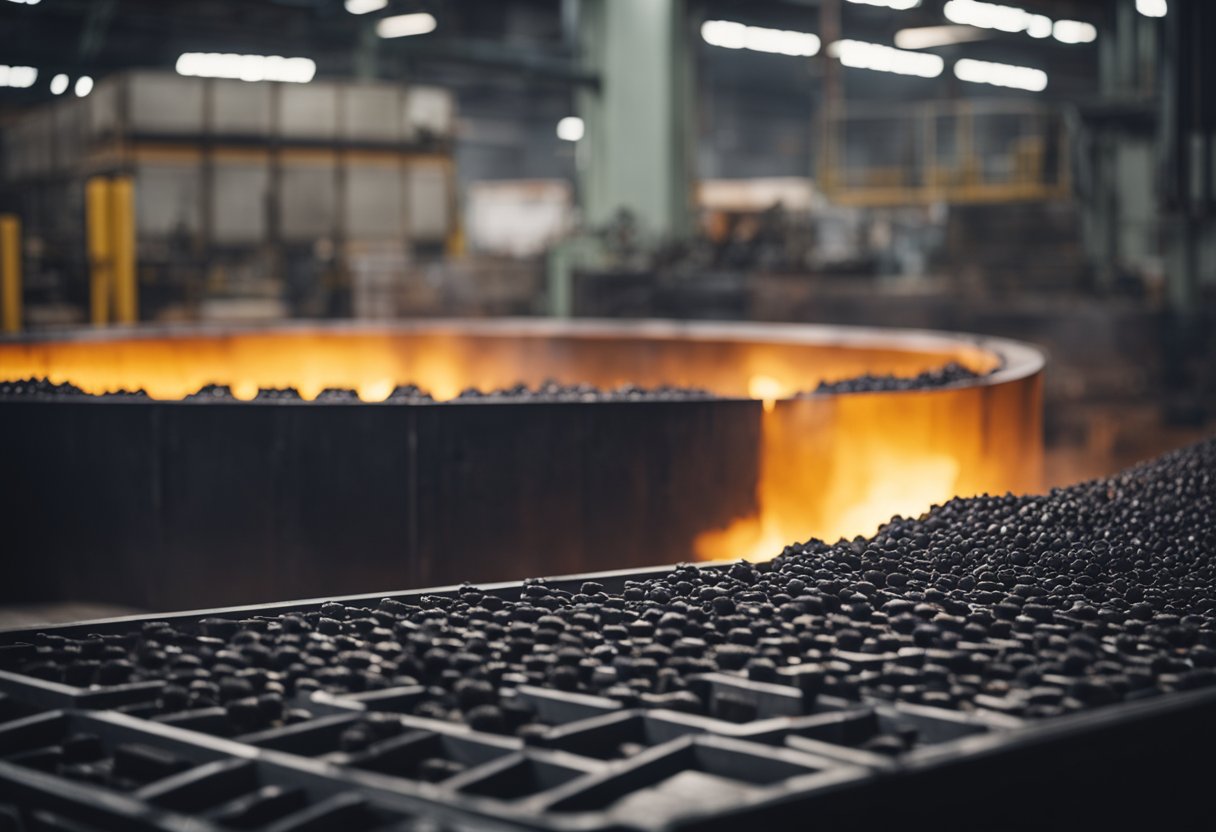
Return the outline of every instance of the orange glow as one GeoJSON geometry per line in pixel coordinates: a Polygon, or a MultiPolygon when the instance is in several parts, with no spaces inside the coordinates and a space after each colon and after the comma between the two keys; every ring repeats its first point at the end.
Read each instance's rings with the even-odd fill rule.
{"type": "Polygon", "coordinates": [[[719,530],[703,534],[696,542],[697,556],[703,559],[745,558],[754,562],[775,558],[788,543],[816,538],[832,541],[870,535],[894,515],[915,516],[956,496],[1039,490],[1042,464],[1040,377],[1034,375],[997,384],[935,391],[860,394],[781,401],[763,417],[761,470],[757,490],[758,516],[738,520],[719,530]]]}
{"type": "Polygon", "coordinates": [[[329,387],[354,389],[365,402],[383,402],[397,384],[414,383],[443,402],[469,387],[488,389],[553,380],[612,388],[624,384],[698,386],[722,396],[762,402],[760,471],[739,474],[757,477],[755,515],[707,519],[694,553],[671,552],[670,557],[771,559],[791,542],[868,535],[894,514],[915,515],[956,495],[1038,490],[1041,464],[1041,357],[1022,345],[931,334],[788,325],[751,325],[498,321],[492,322],[437,322],[374,328],[354,327],[209,332],[196,330],[164,337],[122,332],[49,341],[0,342],[0,379],[39,377],[75,384],[91,394],[141,388],[157,399],[178,399],[212,383],[229,385],[239,399],[252,399],[260,388],[296,387],[307,400],[329,387]],[[991,376],[971,386],[931,391],[790,397],[820,384],[866,373],[912,375],[954,361],[991,376]]]}
{"type": "Polygon", "coordinates": [[[820,384],[865,373],[915,374],[954,361],[981,372],[994,368],[997,358],[965,340],[918,334],[860,338],[853,329],[772,325],[728,326],[579,325],[573,328],[541,322],[499,322],[440,322],[385,328],[230,330],[205,335],[196,330],[165,337],[125,333],[86,334],[63,340],[0,343],[0,378],[45,377],[56,383],[69,381],[90,393],[142,389],[155,399],[177,400],[208,384],[228,384],[240,398],[252,398],[258,388],[295,387],[306,400],[328,387],[355,389],[365,401],[382,401],[396,384],[415,383],[441,401],[452,399],[469,386],[487,389],[525,383],[533,386],[551,378],[567,383],[585,382],[609,389],[623,384],[699,386],[722,396],[776,400],[820,384]],[[783,333],[811,332],[815,338],[793,341],[783,333]]]}
{"type": "Polygon", "coordinates": [[[777,400],[790,394],[778,380],[768,376],[757,375],[750,378],[748,385],[748,397],[761,401],[765,412],[771,412],[774,408],[777,400]]]}
{"type": "Polygon", "coordinates": [[[386,378],[384,379],[365,382],[357,387],[356,391],[361,400],[368,402],[381,402],[387,399],[394,389],[395,385],[391,379],[386,378]]]}

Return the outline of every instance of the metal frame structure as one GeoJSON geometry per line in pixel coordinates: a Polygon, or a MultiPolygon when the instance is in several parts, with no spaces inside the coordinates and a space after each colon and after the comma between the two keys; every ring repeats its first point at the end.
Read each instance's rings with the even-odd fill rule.
{"type": "MultiPolygon", "coordinates": [[[[968,715],[929,707],[837,699],[801,689],[796,665],[779,673],[777,684],[753,682],[732,673],[711,674],[693,681],[707,688],[713,713],[698,716],[659,708],[630,711],[611,699],[524,686],[514,690],[552,727],[529,743],[407,714],[423,687],[336,696],[319,692],[293,703],[311,714],[304,723],[233,738],[221,712],[157,717],[149,704],[161,687],[157,682],[79,690],[0,670],[1,705],[25,716],[1,725],[0,803],[75,830],[81,822],[106,829],[207,830],[239,808],[262,805],[266,818],[241,825],[262,830],[369,829],[414,818],[456,830],[639,830],[803,829],[811,821],[829,828],[1013,829],[1036,825],[1161,823],[1177,829],[1209,819],[1205,769],[1195,762],[1216,737],[1216,692],[1194,691],[1033,723],[983,711],[968,715]],[[165,769],[130,795],[36,770],[37,750],[75,733],[96,734],[106,754],[149,753],[165,769]],[[375,752],[354,754],[337,750],[337,734],[372,712],[399,725],[400,734],[375,752]],[[877,730],[915,732],[920,746],[892,759],[853,747],[877,730]],[[422,782],[409,766],[421,754],[449,755],[466,769],[438,784],[422,782]],[[651,791],[672,778],[703,775],[705,786],[676,800],[651,791]],[[600,749],[606,734],[618,744],[635,737],[644,749],[625,760],[605,760],[600,749]]],[[[44,635],[122,637],[150,618],[130,617],[0,634],[0,661],[44,635]]],[[[195,620],[314,612],[322,600],[157,615],[154,619],[190,628],[195,620]]],[[[550,585],[574,591],[587,579],[619,592],[627,581],[660,576],[665,568],[554,578],[550,585]]],[[[353,605],[454,594],[457,586],[335,599],[353,605]]],[[[482,585],[481,590],[506,599],[519,598],[522,583],[482,585]]]]}

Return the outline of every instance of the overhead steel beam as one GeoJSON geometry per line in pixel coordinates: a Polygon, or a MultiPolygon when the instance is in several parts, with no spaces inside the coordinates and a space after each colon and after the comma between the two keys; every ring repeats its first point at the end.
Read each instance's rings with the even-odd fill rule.
{"type": "Polygon", "coordinates": [[[434,39],[416,42],[402,42],[402,56],[408,61],[463,64],[524,74],[540,79],[595,89],[599,88],[601,81],[600,74],[582,67],[570,57],[551,55],[501,45],[491,41],[463,38],[454,40],[434,39]]]}

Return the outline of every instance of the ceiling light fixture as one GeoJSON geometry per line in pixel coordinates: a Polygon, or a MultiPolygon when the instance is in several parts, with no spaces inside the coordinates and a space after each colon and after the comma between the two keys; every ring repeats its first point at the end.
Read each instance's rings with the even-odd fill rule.
{"type": "Polygon", "coordinates": [[[347,12],[354,15],[361,15],[377,11],[386,8],[388,4],[388,0],[345,0],[344,6],[347,12]]]}
{"type": "Polygon", "coordinates": [[[556,129],[556,134],[558,138],[565,141],[576,142],[582,139],[585,133],[585,126],[582,118],[575,116],[568,116],[561,119],[558,123],[556,129]]]}
{"type": "Polygon", "coordinates": [[[288,58],[277,56],[245,55],[226,53],[183,53],[178,59],[175,67],[178,74],[185,76],[223,78],[247,81],[273,81],[295,83],[308,83],[315,77],[316,65],[311,59],[298,57],[288,58]]]}
{"type": "Polygon", "coordinates": [[[848,2],[861,5],[865,5],[888,8],[895,10],[909,10],[917,7],[921,5],[921,0],[848,0],[848,2]]]}
{"type": "Polygon", "coordinates": [[[1023,33],[1039,39],[1055,36],[1062,43],[1088,43],[1096,39],[1097,31],[1093,25],[1085,22],[1068,20],[1053,23],[1051,18],[1016,7],[973,0],[948,0],[943,7],[943,14],[953,23],[1012,33],[1023,33]]]}
{"type": "Polygon", "coordinates": [[[1052,35],[1059,42],[1068,44],[1091,43],[1097,38],[1097,30],[1095,26],[1086,22],[1071,20],[1059,20],[1054,23],[1052,35]]]}
{"type": "Polygon", "coordinates": [[[960,80],[973,83],[979,83],[1008,88],[1039,92],[1047,88],[1048,76],[1042,69],[969,59],[961,59],[954,65],[954,74],[960,80]]]}
{"type": "Polygon", "coordinates": [[[943,25],[903,29],[897,32],[894,39],[895,44],[898,48],[911,50],[928,49],[985,39],[990,36],[982,30],[971,26],[957,25],[943,25]]]}
{"type": "Polygon", "coordinates": [[[1167,0],[1136,0],[1136,9],[1142,16],[1158,18],[1167,16],[1168,6],[1167,0]]]}
{"type": "Polygon", "coordinates": [[[385,17],[376,23],[376,31],[380,38],[389,39],[420,35],[429,33],[437,29],[437,22],[435,17],[428,13],[422,12],[385,17]]]}
{"type": "Polygon", "coordinates": [[[710,45],[731,49],[739,49],[792,56],[807,57],[818,54],[821,44],[819,36],[810,33],[788,30],[780,30],[746,25],[741,23],[721,20],[711,20],[703,23],[701,29],[702,39],[710,45]]]}
{"type": "Polygon", "coordinates": [[[919,52],[907,51],[884,45],[853,40],[841,40],[830,45],[828,49],[829,54],[839,59],[842,65],[847,67],[929,78],[937,77],[943,72],[944,60],[937,55],[919,52]]]}
{"type": "Polygon", "coordinates": [[[0,87],[23,88],[31,87],[36,82],[38,75],[38,69],[27,66],[16,66],[0,65],[0,87]]]}

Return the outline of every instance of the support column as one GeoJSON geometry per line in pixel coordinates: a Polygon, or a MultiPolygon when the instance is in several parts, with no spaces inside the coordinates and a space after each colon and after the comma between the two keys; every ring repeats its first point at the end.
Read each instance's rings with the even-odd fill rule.
{"type": "Polygon", "coordinates": [[[86,183],[86,209],[87,241],[90,270],[90,317],[93,325],[106,325],[111,319],[122,324],[138,323],[138,303],[134,187],[133,178],[128,175],[113,177],[95,176],[86,183]]]}
{"type": "Polygon", "coordinates": [[[22,265],[20,220],[15,214],[0,214],[0,330],[9,333],[19,332],[22,326],[22,265]]]}
{"type": "Polygon", "coordinates": [[[110,300],[111,289],[112,255],[110,180],[102,175],[88,179],[85,192],[86,205],[87,244],[90,276],[90,321],[95,327],[108,323],[111,305],[110,300]]]}
{"type": "Polygon", "coordinates": [[[115,321],[121,324],[134,324],[138,322],[138,289],[137,282],[134,189],[133,178],[128,175],[114,177],[111,186],[112,215],[114,299],[115,321]]]}
{"type": "Polygon", "coordinates": [[[679,237],[692,231],[692,203],[693,71],[689,22],[685,0],[582,0],[579,9],[579,39],[585,67],[601,77],[600,89],[581,91],[577,107],[586,127],[579,149],[581,199],[587,224],[598,228],[612,221],[623,208],[631,212],[646,237],[679,237]]]}

